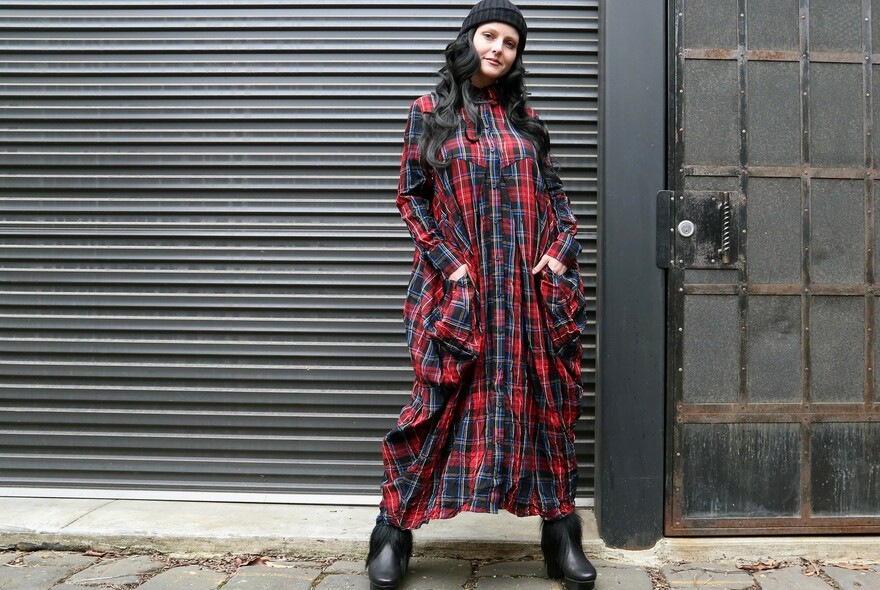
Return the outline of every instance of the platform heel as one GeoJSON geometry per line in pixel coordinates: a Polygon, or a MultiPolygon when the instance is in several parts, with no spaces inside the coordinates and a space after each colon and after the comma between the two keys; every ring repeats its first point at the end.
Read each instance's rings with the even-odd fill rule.
{"type": "Polygon", "coordinates": [[[563,578],[566,590],[593,590],[597,574],[596,570],[584,554],[582,547],[582,521],[579,515],[573,513],[552,521],[543,520],[541,527],[541,546],[549,578],[563,578]]]}
{"type": "Polygon", "coordinates": [[[371,532],[369,553],[366,562],[370,583],[370,590],[394,590],[400,586],[406,573],[412,552],[412,532],[408,530],[403,530],[393,526],[378,523],[371,532]]]}

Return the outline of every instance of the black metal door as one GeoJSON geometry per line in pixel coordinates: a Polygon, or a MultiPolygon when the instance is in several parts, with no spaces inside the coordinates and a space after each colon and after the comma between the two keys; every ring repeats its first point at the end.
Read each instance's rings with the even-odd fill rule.
{"type": "Polygon", "coordinates": [[[712,534],[880,532],[880,411],[875,374],[880,368],[875,335],[880,326],[877,308],[875,210],[880,194],[873,154],[880,149],[873,124],[880,106],[880,54],[880,3],[876,0],[677,0],[671,4],[670,29],[674,39],[670,65],[670,185],[674,190],[659,196],[662,265],[669,266],[669,382],[666,529],[668,535],[712,534]]]}

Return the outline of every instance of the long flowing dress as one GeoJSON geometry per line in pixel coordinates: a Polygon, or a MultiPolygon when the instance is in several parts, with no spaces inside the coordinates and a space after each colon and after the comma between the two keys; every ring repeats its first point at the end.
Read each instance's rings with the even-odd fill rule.
{"type": "Polygon", "coordinates": [[[385,473],[378,522],[412,530],[432,519],[452,517],[462,511],[497,512],[500,507],[518,515],[538,515],[551,520],[573,512],[577,475],[573,428],[578,417],[581,392],[580,335],[585,322],[585,303],[577,259],[576,223],[561,184],[542,177],[533,143],[517,131],[498,102],[494,86],[478,91],[477,102],[483,129],[465,120],[441,149],[446,168],[432,168],[422,161],[419,145],[424,115],[434,107],[434,97],[426,94],[412,103],[405,133],[397,205],[417,247],[404,310],[404,322],[415,375],[411,401],[402,410],[397,423],[382,442],[385,473]],[[531,271],[545,253],[568,265],[568,271],[559,277],[547,267],[534,276],[531,271]],[[452,281],[447,278],[464,263],[470,267],[473,277],[452,281]]]}

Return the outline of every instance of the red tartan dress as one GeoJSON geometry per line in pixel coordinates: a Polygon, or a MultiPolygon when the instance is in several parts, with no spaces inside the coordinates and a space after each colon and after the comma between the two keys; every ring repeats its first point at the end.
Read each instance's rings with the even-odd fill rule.
{"type": "Polygon", "coordinates": [[[476,128],[463,124],[441,150],[448,167],[436,170],[421,161],[418,140],[423,128],[423,116],[435,103],[429,94],[412,103],[406,128],[397,204],[417,247],[404,310],[404,320],[415,376],[411,401],[402,410],[397,423],[382,442],[385,474],[378,522],[406,529],[416,528],[432,519],[452,517],[462,511],[497,512],[500,507],[518,515],[540,515],[551,520],[573,512],[577,475],[573,427],[579,415],[581,380],[579,335],[585,321],[583,289],[577,263],[576,223],[561,185],[541,178],[534,145],[512,126],[491,87],[480,92],[478,106],[484,130],[475,143],[476,128]],[[530,271],[546,253],[567,265],[569,270],[559,277],[547,267],[535,276],[530,271]],[[466,263],[474,276],[454,282],[446,278],[466,263]]]}

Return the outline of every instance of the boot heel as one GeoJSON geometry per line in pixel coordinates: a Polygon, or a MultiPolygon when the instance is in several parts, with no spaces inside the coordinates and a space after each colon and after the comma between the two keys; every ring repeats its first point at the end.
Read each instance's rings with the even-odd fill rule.
{"type": "Polygon", "coordinates": [[[545,558],[545,560],[548,578],[554,579],[563,578],[563,573],[562,569],[555,560],[550,560],[545,558]]]}
{"type": "Polygon", "coordinates": [[[594,590],[594,581],[584,582],[578,582],[565,579],[564,583],[564,587],[568,590],[594,590]]]}

